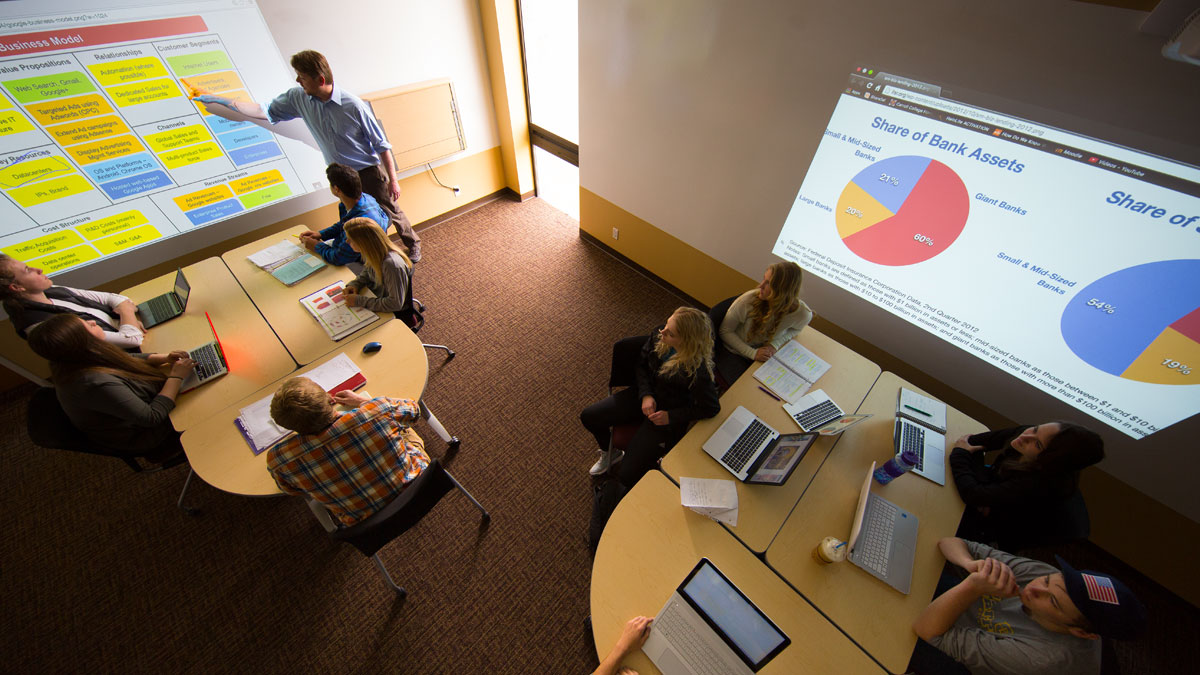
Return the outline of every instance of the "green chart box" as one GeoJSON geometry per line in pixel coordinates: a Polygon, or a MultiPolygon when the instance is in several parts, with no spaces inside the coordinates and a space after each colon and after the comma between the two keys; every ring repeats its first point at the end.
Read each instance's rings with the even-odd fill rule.
{"type": "Polygon", "coordinates": [[[25,103],[33,103],[73,95],[77,95],[95,91],[95,88],[83,72],[76,71],[7,81],[2,84],[18,102],[25,103]]]}
{"type": "Polygon", "coordinates": [[[177,77],[184,77],[219,70],[232,70],[233,67],[227,55],[221,51],[209,51],[200,53],[179,55],[167,57],[167,60],[177,77]]]}

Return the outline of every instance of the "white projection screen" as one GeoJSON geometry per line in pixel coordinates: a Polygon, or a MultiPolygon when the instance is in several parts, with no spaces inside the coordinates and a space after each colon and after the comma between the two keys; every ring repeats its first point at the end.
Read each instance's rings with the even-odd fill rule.
{"type": "Polygon", "coordinates": [[[773,252],[1129,436],[1140,439],[1200,411],[1200,169],[1143,151],[1081,134],[1057,116],[1053,125],[1030,116],[1029,108],[903,75],[859,66],[851,74],[785,222],[773,252]]]}
{"type": "MultiPolygon", "coordinates": [[[[299,120],[280,128],[217,117],[189,98],[189,84],[235,98],[268,101],[289,86],[293,77],[253,0],[115,3],[53,0],[17,0],[0,6],[0,251],[53,274],[68,272],[72,281],[101,281],[278,219],[250,217],[234,232],[212,226],[274,207],[324,186],[323,161],[299,120]],[[211,228],[210,237],[179,236],[211,228]],[[169,246],[174,237],[184,242],[169,246]]],[[[302,201],[306,211],[330,200],[323,191],[302,201]]]]}

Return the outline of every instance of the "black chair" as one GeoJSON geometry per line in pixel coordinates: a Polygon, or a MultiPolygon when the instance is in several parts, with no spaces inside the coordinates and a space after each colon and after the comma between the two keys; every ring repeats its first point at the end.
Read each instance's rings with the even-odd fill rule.
{"type": "Polygon", "coordinates": [[[490,516],[481,504],[443,468],[438,460],[434,459],[422,473],[407,486],[399,496],[380,511],[352,527],[337,530],[329,534],[333,539],[351,544],[374,561],[389,587],[403,598],[406,594],[405,589],[396,585],[377,554],[378,550],[418,523],[441,499],[450,490],[456,488],[469,498],[482,512],[481,525],[490,522],[490,516]]]}
{"type": "MultiPolygon", "coordinates": [[[[186,457],[177,439],[154,452],[136,456],[123,455],[91,445],[84,434],[75,427],[59,403],[54,388],[42,387],[35,391],[30,400],[27,415],[27,432],[34,444],[43,448],[61,450],[119,458],[126,463],[132,471],[139,473],[153,473],[185,463],[186,457]],[[164,456],[162,461],[153,465],[144,465],[137,460],[149,457],[156,460],[164,456]]],[[[183,502],[194,472],[189,465],[189,472],[176,505],[188,515],[195,515],[199,510],[185,506],[183,502]]]]}
{"type": "MultiPolygon", "coordinates": [[[[643,335],[623,338],[614,343],[610,368],[610,378],[608,383],[609,395],[613,394],[618,387],[636,386],[636,368],[641,356],[641,350],[651,336],[643,335]]],[[[625,450],[641,423],[617,426],[613,428],[610,438],[610,450],[625,450]]]]}
{"type": "MultiPolygon", "coordinates": [[[[419,332],[425,322],[424,313],[426,306],[413,298],[413,278],[415,270],[411,270],[403,304],[401,309],[394,313],[395,317],[403,322],[415,333],[419,332]]],[[[441,349],[447,353],[446,363],[453,359],[457,354],[447,346],[443,345],[423,343],[423,347],[430,349],[441,349]]]]}
{"type": "MultiPolygon", "coordinates": [[[[712,325],[713,335],[713,356],[715,362],[720,350],[725,348],[721,345],[720,332],[720,328],[730,306],[740,296],[733,296],[718,303],[711,308],[708,313],[712,325]]],[[[716,384],[720,393],[724,393],[733,383],[727,382],[718,370],[715,374],[716,384]]]]}

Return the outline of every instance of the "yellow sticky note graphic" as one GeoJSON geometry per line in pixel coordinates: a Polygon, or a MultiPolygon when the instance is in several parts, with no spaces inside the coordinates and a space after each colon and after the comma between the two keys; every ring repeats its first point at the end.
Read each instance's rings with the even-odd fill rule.
{"type": "Polygon", "coordinates": [[[34,129],[33,125],[21,114],[15,110],[5,110],[0,112],[0,136],[30,131],[34,129]]]}
{"type": "Polygon", "coordinates": [[[0,188],[9,189],[21,187],[48,178],[75,172],[74,168],[61,157],[45,157],[40,159],[28,160],[0,168],[0,188]]]}
{"type": "Polygon", "coordinates": [[[230,187],[239,195],[254,191],[284,181],[282,174],[279,170],[271,170],[269,171],[229,181],[230,187]]]}
{"type": "Polygon", "coordinates": [[[151,225],[145,225],[93,243],[103,254],[110,254],[131,248],[158,238],[162,235],[151,225]]]}
{"type": "Polygon", "coordinates": [[[223,157],[220,149],[213,141],[199,145],[196,145],[177,150],[166,152],[159,155],[164,164],[171,169],[208,160],[223,157]]]}
{"type": "Polygon", "coordinates": [[[78,174],[73,174],[64,177],[43,181],[27,186],[6,191],[17,203],[26,208],[76,194],[80,194],[93,190],[90,183],[78,174]]]}
{"type": "Polygon", "coordinates": [[[233,198],[233,195],[228,186],[224,185],[219,185],[208,189],[173,198],[175,202],[180,209],[186,212],[206,205],[233,198]]]}
{"type": "Polygon", "coordinates": [[[182,97],[182,93],[172,79],[157,79],[126,85],[116,86],[107,88],[108,94],[122,107],[162,100],[174,97],[182,97]]]}
{"type": "Polygon", "coordinates": [[[82,225],[76,226],[77,230],[90,240],[94,240],[137,227],[148,223],[146,216],[137,210],[131,210],[113,216],[82,225]]]}
{"type": "Polygon", "coordinates": [[[156,57],[145,57],[112,62],[101,63],[87,66],[89,70],[99,83],[105,87],[158,77],[167,77],[168,73],[162,63],[156,57]]]}
{"type": "Polygon", "coordinates": [[[100,253],[90,246],[86,245],[81,245],[62,252],[43,257],[31,262],[48,273],[60,271],[95,259],[100,257],[100,253]]]}
{"type": "Polygon", "coordinates": [[[75,232],[69,229],[56,232],[7,247],[3,248],[2,252],[18,260],[25,262],[46,255],[73,247],[83,243],[83,239],[75,232]]]}
{"type": "Polygon", "coordinates": [[[147,135],[143,137],[153,151],[162,152],[204,141],[212,141],[212,136],[203,124],[194,124],[147,135]]]}

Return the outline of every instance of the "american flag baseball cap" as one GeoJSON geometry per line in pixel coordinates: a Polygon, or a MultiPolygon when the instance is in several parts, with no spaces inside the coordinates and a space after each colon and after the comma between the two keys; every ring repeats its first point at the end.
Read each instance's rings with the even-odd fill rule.
{"type": "Polygon", "coordinates": [[[1091,570],[1077,571],[1059,556],[1054,556],[1063,574],[1066,590],[1072,601],[1092,625],[1096,633],[1104,637],[1116,639],[1132,639],[1137,637],[1145,630],[1146,620],[1145,608],[1128,587],[1119,580],[1109,575],[1091,570]]]}

